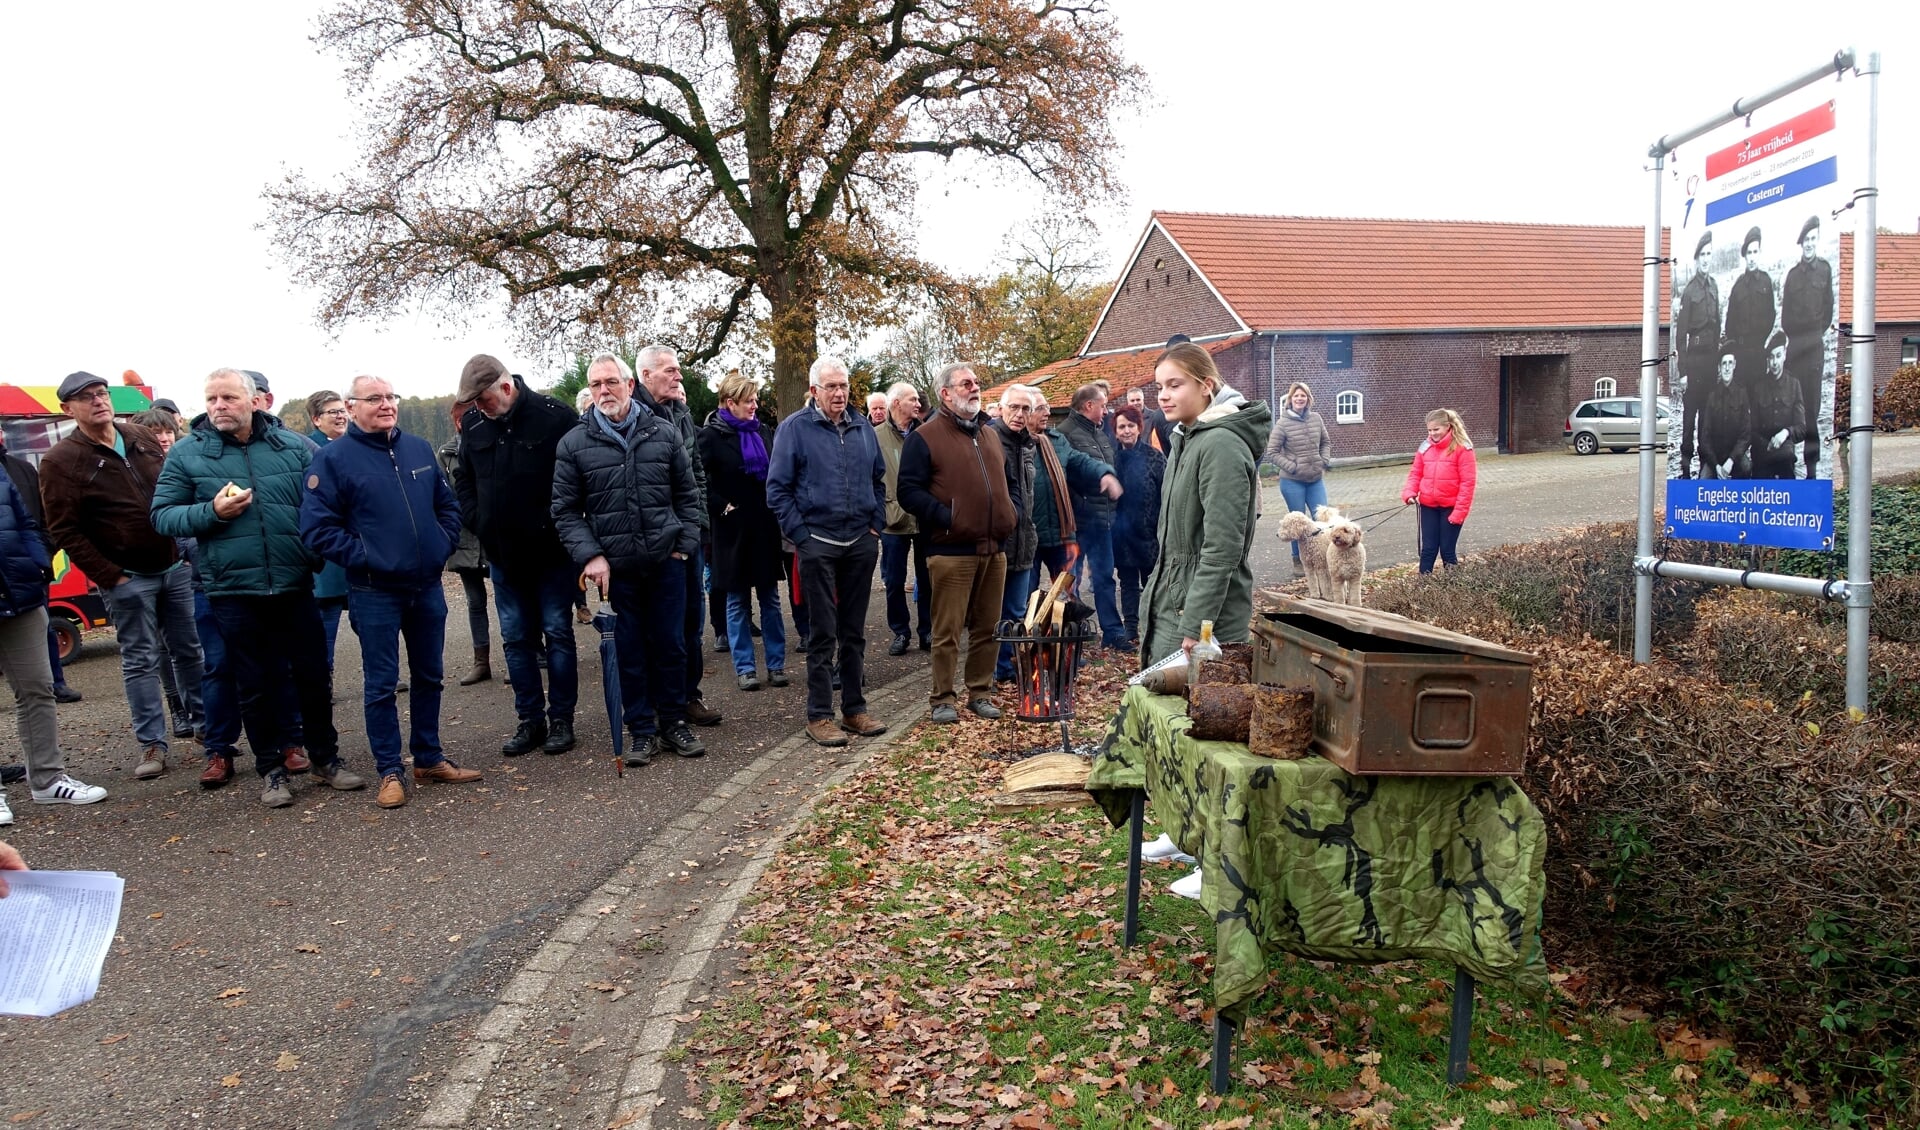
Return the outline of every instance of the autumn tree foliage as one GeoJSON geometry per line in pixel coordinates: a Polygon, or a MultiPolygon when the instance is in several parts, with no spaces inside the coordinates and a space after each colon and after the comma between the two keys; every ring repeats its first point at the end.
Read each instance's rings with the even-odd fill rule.
{"type": "Polygon", "coordinates": [[[361,168],[329,187],[295,174],[268,190],[275,240],[299,281],[322,291],[322,322],[385,316],[420,305],[457,317],[503,293],[522,333],[538,343],[666,331],[697,363],[745,333],[771,346],[781,408],[797,407],[823,331],[846,337],[878,324],[895,289],[941,281],[914,248],[914,192],[928,158],[1027,175],[1070,207],[1110,194],[1111,113],[1138,97],[1144,78],[1125,58],[1103,0],[348,0],[324,19],[316,41],[348,62],[350,78],[368,93],[361,168]]]}

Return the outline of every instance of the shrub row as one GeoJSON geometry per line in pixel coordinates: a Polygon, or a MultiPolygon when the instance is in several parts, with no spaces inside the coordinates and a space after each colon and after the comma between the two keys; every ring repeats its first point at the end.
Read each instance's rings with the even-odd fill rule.
{"type": "MultiPolygon", "coordinates": [[[[1800,713],[1826,714],[1845,710],[1846,646],[1844,619],[1831,616],[1818,618],[1805,609],[1812,602],[1785,599],[1774,594],[1733,590],[1699,603],[1693,635],[1676,649],[1677,655],[1693,672],[1710,675],[1727,685],[1749,689],[1800,713]]],[[[1869,640],[1869,712],[1912,726],[1920,722],[1920,645],[1881,638],[1869,640]]]]}

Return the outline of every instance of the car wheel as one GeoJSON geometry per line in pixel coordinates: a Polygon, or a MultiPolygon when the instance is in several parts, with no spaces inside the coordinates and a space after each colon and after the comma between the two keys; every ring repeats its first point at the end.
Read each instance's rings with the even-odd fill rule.
{"type": "Polygon", "coordinates": [[[1596,436],[1589,432],[1581,432],[1574,439],[1574,450],[1577,455],[1587,456],[1595,454],[1598,450],[1599,444],[1596,436]]]}
{"type": "Polygon", "coordinates": [[[83,644],[81,631],[78,625],[64,616],[56,614],[51,619],[50,623],[56,635],[59,656],[63,664],[71,661],[78,656],[83,644]]]}

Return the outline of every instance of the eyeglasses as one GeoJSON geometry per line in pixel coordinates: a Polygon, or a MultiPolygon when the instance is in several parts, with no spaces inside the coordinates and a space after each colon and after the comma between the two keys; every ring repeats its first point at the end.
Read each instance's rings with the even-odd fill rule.
{"type": "Polygon", "coordinates": [[[377,405],[392,404],[397,404],[400,398],[394,394],[378,394],[374,395],[349,398],[349,403],[356,402],[365,402],[377,405]]]}
{"type": "Polygon", "coordinates": [[[1030,411],[1029,406],[1022,404],[1015,405],[1011,404],[1003,406],[1003,415],[1015,415],[1024,414],[1030,411]]]}
{"type": "Polygon", "coordinates": [[[109,387],[102,385],[91,387],[75,394],[67,399],[75,401],[98,401],[111,399],[111,391],[109,387]]]}
{"type": "Polygon", "coordinates": [[[345,407],[340,408],[326,409],[319,414],[325,417],[331,417],[335,418],[348,416],[349,412],[345,407]]]}

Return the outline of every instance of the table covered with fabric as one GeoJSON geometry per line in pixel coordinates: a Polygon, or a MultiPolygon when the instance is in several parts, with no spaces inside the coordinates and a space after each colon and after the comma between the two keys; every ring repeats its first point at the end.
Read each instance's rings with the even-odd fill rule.
{"type": "Polygon", "coordinates": [[[1290,762],[1255,756],[1243,744],[1193,740],[1184,699],[1129,688],[1095,756],[1087,787],[1116,826],[1126,823],[1134,790],[1145,789],[1157,822],[1203,869],[1201,903],[1216,925],[1215,1006],[1238,1015],[1265,984],[1268,952],[1286,952],[1312,959],[1370,963],[1416,958],[1446,959],[1479,979],[1539,993],[1546,986],[1540,940],[1545,830],[1541,815],[1517,784],[1508,778],[1360,777],[1316,756],[1290,762]]]}

